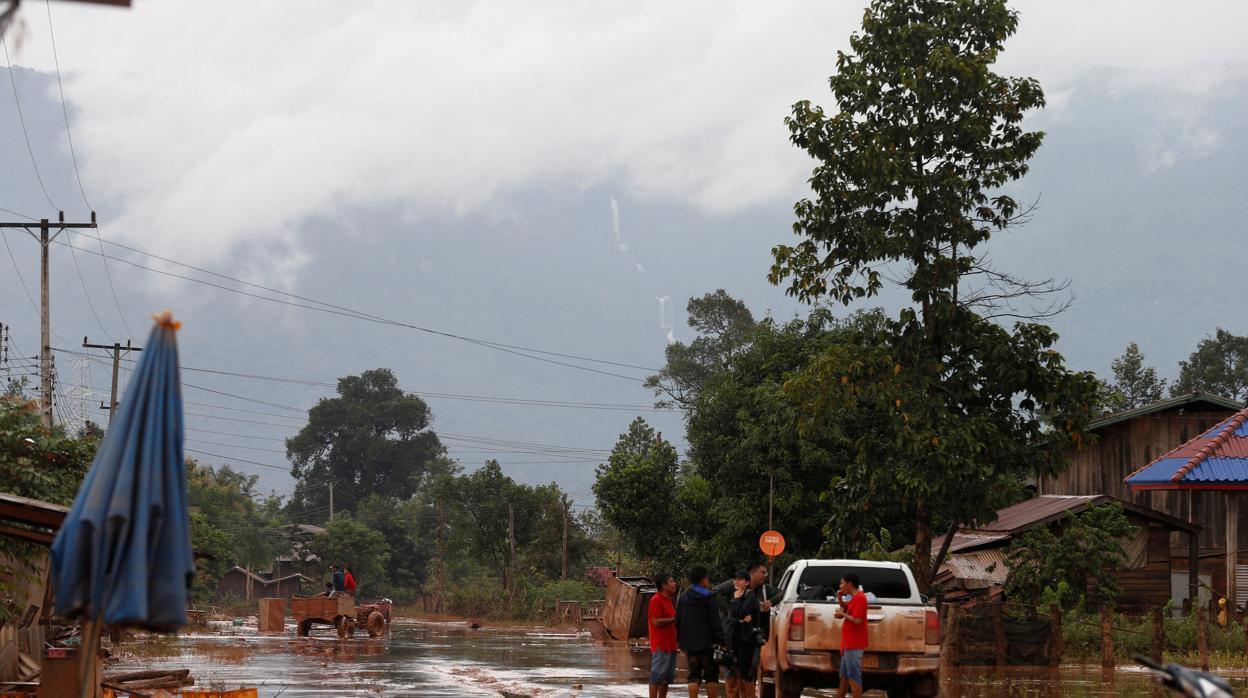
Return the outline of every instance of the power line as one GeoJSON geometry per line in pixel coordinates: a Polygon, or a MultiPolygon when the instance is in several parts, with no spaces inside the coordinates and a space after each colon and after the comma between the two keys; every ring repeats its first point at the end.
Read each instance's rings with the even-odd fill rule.
{"type": "Polygon", "coordinates": [[[560,352],[556,352],[476,338],[391,319],[247,281],[184,263],[122,244],[108,241],[109,245],[119,247],[155,259],[230,281],[234,283],[274,293],[305,302],[298,303],[247,292],[196,278],[153,268],[101,252],[101,256],[121,262],[147,271],[206,285],[233,293],[294,307],[363,320],[380,324],[401,327],[465,342],[530,359],[641,383],[640,378],[548,359],[530,354],[538,354],[594,363],[657,372],[654,368],[560,352]]]}
{"type": "MultiPolygon", "coordinates": [[[[59,94],[65,126],[67,139],[76,180],[81,197],[88,210],[94,210],[87,199],[81,177],[70,125],[67,110],[59,61],[59,57],[54,29],[50,0],[45,0],[49,30],[56,74],[59,94]]],[[[119,303],[116,288],[111,277],[111,272],[107,258],[103,260],[105,274],[120,321],[128,336],[133,336],[119,303]]],[[[100,230],[97,226],[93,231],[103,257],[104,250],[100,230]]]]}
{"type": "Polygon", "coordinates": [[[3,48],[8,72],[20,124],[36,178],[42,191],[50,206],[57,211],[61,209],[53,202],[45,186],[37,165],[28,131],[25,123],[12,66],[7,47],[7,43],[4,39],[3,33],[0,33],[0,48],[3,48]]]}

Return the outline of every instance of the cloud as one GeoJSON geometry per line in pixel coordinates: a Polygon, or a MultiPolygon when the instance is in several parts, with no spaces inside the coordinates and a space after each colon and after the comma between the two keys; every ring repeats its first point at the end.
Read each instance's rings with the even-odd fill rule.
{"type": "MultiPolygon", "coordinates": [[[[480,209],[511,189],[549,182],[594,182],[618,177],[638,196],[686,201],[715,214],[784,203],[800,194],[811,164],[789,143],[782,121],[792,103],[805,97],[829,105],[826,78],[862,14],[857,2],[724,3],[400,2],[343,3],[279,0],[231,5],[180,0],[137,3],[130,11],[55,5],[62,61],[88,191],[114,205],[109,234],[198,261],[219,260],[244,241],[295,250],[301,222],[395,202],[412,211],[454,215],[480,209]]],[[[1123,90],[1146,84],[1200,92],[1246,72],[1238,35],[1248,10],[1232,2],[1201,4],[1202,11],[1160,2],[1034,0],[1019,4],[1023,28],[1004,54],[1002,71],[1039,77],[1061,107],[1080,75],[1093,68],[1121,70],[1123,90]]],[[[51,68],[44,14],[25,8],[27,34],[19,61],[44,70],[51,68]]]]}

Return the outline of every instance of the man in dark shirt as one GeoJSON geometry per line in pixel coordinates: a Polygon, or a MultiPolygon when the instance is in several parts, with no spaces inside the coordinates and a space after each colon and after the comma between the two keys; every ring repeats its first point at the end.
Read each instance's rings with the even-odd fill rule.
{"type": "Polygon", "coordinates": [[[691,586],[678,600],[676,610],[677,635],[679,648],[687,654],[689,698],[696,698],[702,683],[707,683],[707,694],[709,698],[718,698],[719,668],[714,656],[714,648],[725,644],[724,629],[717,599],[710,591],[708,574],[705,567],[697,566],[692,569],[689,575],[691,586]]]}
{"type": "Polygon", "coordinates": [[[333,564],[335,565],[331,565],[331,579],[333,586],[334,593],[342,593],[345,589],[345,578],[343,570],[339,565],[333,564]]]}

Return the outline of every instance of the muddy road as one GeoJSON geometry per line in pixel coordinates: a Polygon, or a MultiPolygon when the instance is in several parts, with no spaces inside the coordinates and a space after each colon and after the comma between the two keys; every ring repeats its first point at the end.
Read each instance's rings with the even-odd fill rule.
{"type": "MultiPolygon", "coordinates": [[[[126,644],[111,671],[153,668],[189,668],[201,688],[259,687],[260,697],[275,698],[350,696],[645,696],[650,655],[620,646],[602,646],[587,636],[538,628],[485,628],[475,631],[462,624],[396,621],[388,638],[370,640],[363,634],[342,643],[326,630],[311,638],[294,638],[293,626],[287,636],[258,635],[252,627],[217,626],[208,631],[126,644]]],[[[988,697],[993,696],[1163,696],[1141,671],[1122,670],[1106,675],[1097,667],[1064,667],[1058,678],[1046,671],[1013,670],[1004,672],[962,670],[956,677],[946,677],[944,696],[988,697]]],[[[1248,674],[1231,677],[1238,691],[1248,691],[1248,674]]],[[[684,695],[684,686],[677,686],[671,695],[684,695]]]]}

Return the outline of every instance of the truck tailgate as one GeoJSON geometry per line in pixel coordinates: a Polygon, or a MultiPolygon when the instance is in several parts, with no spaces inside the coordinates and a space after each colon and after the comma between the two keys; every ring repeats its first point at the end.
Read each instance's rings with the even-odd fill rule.
{"type": "MultiPolygon", "coordinates": [[[[921,653],[925,652],[926,609],[922,607],[898,606],[871,606],[868,610],[868,652],[921,653]]],[[[841,627],[844,621],[834,617],[839,605],[834,603],[805,603],[805,629],[804,648],[808,650],[840,650],[841,627]]]]}

